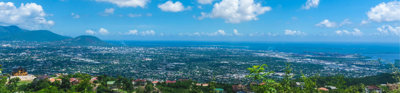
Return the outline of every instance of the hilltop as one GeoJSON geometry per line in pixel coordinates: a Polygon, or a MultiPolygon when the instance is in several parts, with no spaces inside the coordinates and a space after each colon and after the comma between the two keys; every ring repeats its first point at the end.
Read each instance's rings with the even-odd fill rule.
{"type": "Polygon", "coordinates": [[[54,33],[48,30],[28,30],[20,28],[16,26],[0,26],[0,41],[26,41],[45,42],[51,42],[48,44],[53,45],[59,45],[78,46],[106,46],[111,45],[94,36],[84,35],[73,38],[72,37],[64,36],[54,33]]]}

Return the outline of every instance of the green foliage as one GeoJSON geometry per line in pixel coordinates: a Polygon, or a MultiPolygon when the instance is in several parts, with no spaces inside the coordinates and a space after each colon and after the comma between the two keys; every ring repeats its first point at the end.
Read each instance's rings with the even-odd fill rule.
{"type": "Polygon", "coordinates": [[[12,92],[16,92],[18,88],[17,84],[20,80],[20,78],[13,78],[9,80],[7,85],[7,89],[11,91],[12,92]]]}
{"type": "Polygon", "coordinates": [[[316,88],[317,88],[316,80],[315,79],[306,77],[303,73],[301,77],[302,79],[302,80],[304,83],[304,89],[301,91],[304,93],[316,93],[317,92],[316,88]]]}
{"type": "Polygon", "coordinates": [[[267,65],[265,64],[261,65],[257,65],[247,69],[250,71],[250,75],[245,76],[252,79],[256,82],[262,82],[259,84],[252,84],[251,86],[254,91],[258,93],[277,93],[276,87],[279,86],[279,83],[275,82],[275,80],[266,77],[269,75],[275,72],[269,71],[270,72],[265,72],[265,67],[267,67],[267,65]],[[262,83],[264,84],[261,84],[262,83]]]}
{"type": "Polygon", "coordinates": [[[294,92],[294,87],[295,89],[294,84],[295,83],[292,79],[293,77],[292,73],[292,69],[290,64],[286,64],[287,66],[286,65],[284,72],[285,70],[285,74],[282,81],[281,80],[280,85],[279,92],[281,93],[285,93],[294,92]]]}
{"type": "MultiPolygon", "coordinates": [[[[160,93],[158,92],[167,93],[214,93],[216,88],[222,88],[227,93],[233,93],[232,86],[231,84],[221,84],[214,81],[208,82],[210,86],[197,86],[195,81],[189,80],[180,80],[175,83],[159,83],[155,86],[149,81],[146,82],[145,86],[136,86],[131,83],[133,79],[129,78],[121,77],[114,78],[103,75],[97,77],[97,81],[93,83],[90,81],[93,76],[87,74],[78,73],[59,77],[61,81],[50,82],[47,78],[37,78],[30,83],[17,85],[20,80],[19,78],[13,78],[8,80],[7,76],[0,76],[0,93],[13,93],[17,92],[30,93],[111,93],[115,92],[119,93],[123,92],[132,93],[132,92],[139,93],[160,93]],[[77,78],[80,83],[70,83],[69,78],[77,78]],[[115,81],[114,85],[107,85],[107,81],[115,81]],[[140,87],[135,90],[134,87],[140,87]],[[112,89],[117,88],[116,91],[112,89]]],[[[393,74],[382,74],[375,76],[359,78],[347,78],[341,75],[326,77],[314,76],[308,77],[303,74],[298,79],[294,79],[294,74],[292,74],[293,69],[290,64],[287,64],[284,70],[285,74],[282,78],[277,80],[277,82],[269,76],[274,72],[266,70],[267,65],[259,65],[248,68],[250,74],[246,76],[252,80],[252,84],[250,84],[251,89],[249,91],[260,93],[326,93],[323,91],[318,91],[317,88],[321,87],[325,87],[328,85],[337,87],[339,89],[329,90],[329,93],[364,93],[365,84],[362,83],[369,83],[366,81],[372,81],[376,85],[380,83],[374,81],[386,81],[383,79],[388,79],[394,81],[389,83],[394,83],[400,75],[395,74],[399,72],[395,69],[393,74]],[[300,86],[296,85],[296,82],[303,82],[300,86]]],[[[386,93],[399,93],[400,90],[390,90],[385,86],[378,86],[386,93]]]]}

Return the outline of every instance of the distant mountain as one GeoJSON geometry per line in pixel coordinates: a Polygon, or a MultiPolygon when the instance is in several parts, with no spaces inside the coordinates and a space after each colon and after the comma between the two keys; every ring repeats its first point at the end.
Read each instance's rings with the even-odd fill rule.
{"type": "Polygon", "coordinates": [[[94,36],[84,35],[76,37],[75,38],[67,39],[57,42],[56,43],[64,45],[79,46],[106,46],[111,45],[107,43],[94,36]]]}
{"type": "Polygon", "coordinates": [[[46,30],[28,30],[22,29],[16,26],[0,26],[0,41],[30,41],[47,42],[51,42],[48,44],[55,45],[59,45],[78,46],[107,46],[112,45],[105,42],[94,36],[92,36],[84,35],[73,38],[56,34],[50,31],[46,30]]]}
{"type": "Polygon", "coordinates": [[[35,41],[42,42],[53,41],[57,41],[62,40],[69,39],[72,37],[68,37],[56,34],[50,31],[46,30],[28,30],[22,29],[16,26],[0,26],[0,41],[11,41],[15,40],[20,41],[35,41]]]}

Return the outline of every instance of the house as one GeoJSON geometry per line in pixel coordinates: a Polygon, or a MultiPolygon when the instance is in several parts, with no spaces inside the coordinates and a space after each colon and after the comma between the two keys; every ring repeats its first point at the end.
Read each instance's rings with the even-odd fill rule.
{"type": "Polygon", "coordinates": [[[28,74],[27,70],[21,67],[15,69],[13,69],[12,74],[9,79],[15,78],[19,78],[21,82],[22,81],[31,81],[35,79],[36,77],[36,76],[29,74],[28,74]]]}
{"type": "Polygon", "coordinates": [[[316,90],[321,91],[328,91],[330,90],[324,87],[321,87],[316,90]]]}
{"type": "Polygon", "coordinates": [[[390,90],[397,90],[399,86],[397,85],[399,84],[393,84],[387,83],[386,85],[389,89],[390,90]]]}
{"type": "Polygon", "coordinates": [[[107,81],[106,85],[107,84],[108,87],[109,85],[110,89],[114,90],[118,90],[117,86],[113,85],[115,84],[115,81],[107,81]]]}
{"type": "Polygon", "coordinates": [[[215,91],[215,93],[224,93],[224,89],[220,88],[216,88],[215,91]]]}
{"type": "Polygon", "coordinates": [[[246,89],[246,86],[240,84],[238,85],[232,85],[232,90],[237,93],[243,91],[241,92],[246,91],[247,87],[246,89]]]}
{"type": "Polygon", "coordinates": [[[337,89],[337,87],[333,86],[326,86],[328,89],[333,90],[337,89]]]}
{"type": "Polygon", "coordinates": [[[98,80],[97,77],[94,77],[90,79],[90,83],[95,83],[93,82],[98,80]]]}
{"type": "Polygon", "coordinates": [[[303,82],[296,82],[296,87],[300,87],[302,90],[304,87],[305,83],[303,82]]]}
{"type": "Polygon", "coordinates": [[[175,81],[166,80],[166,84],[168,84],[172,83],[172,84],[177,82],[175,81]]]}
{"type": "Polygon", "coordinates": [[[61,81],[61,79],[51,78],[49,78],[49,81],[52,83],[56,81],[62,82],[61,81]]]}
{"type": "Polygon", "coordinates": [[[135,86],[145,86],[147,83],[145,79],[137,79],[132,82],[135,86]]]}
{"type": "Polygon", "coordinates": [[[12,74],[12,76],[27,76],[28,74],[27,70],[21,67],[17,67],[19,68],[13,69],[12,74]]]}
{"type": "Polygon", "coordinates": [[[75,78],[71,78],[70,77],[69,82],[74,85],[79,83],[79,79],[75,78]]]}
{"type": "Polygon", "coordinates": [[[202,84],[203,87],[209,86],[209,84],[207,83],[202,84]]]}
{"type": "Polygon", "coordinates": [[[152,81],[152,84],[155,86],[158,82],[159,81],[152,81]]]}
{"type": "Polygon", "coordinates": [[[366,86],[365,88],[365,92],[368,93],[382,93],[381,87],[380,89],[379,87],[374,85],[369,85],[371,86],[366,86]]]}

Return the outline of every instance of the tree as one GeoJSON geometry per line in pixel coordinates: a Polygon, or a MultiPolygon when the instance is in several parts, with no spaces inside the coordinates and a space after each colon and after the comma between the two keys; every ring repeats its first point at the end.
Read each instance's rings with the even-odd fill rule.
{"type": "Polygon", "coordinates": [[[277,93],[276,86],[278,86],[279,83],[277,83],[272,79],[266,77],[274,72],[273,71],[265,72],[265,67],[267,67],[267,65],[265,64],[261,65],[257,65],[247,69],[250,71],[250,74],[245,77],[250,78],[257,83],[258,82],[262,82],[262,83],[258,85],[259,84],[254,85],[252,84],[251,86],[254,91],[258,93],[277,93]]]}
{"type": "Polygon", "coordinates": [[[80,92],[89,93],[87,92],[92,92],[92,87],[90,81],[90,79],[86,79],[82,80],[79,84],[72,87],[75,91],[80,92]]]}
{"type": "Polygon", "coordinates": [[[0,93],[9,93],[10,91],[5,87],[7,82],[7,77],[3,76],[0,76],[0,93]]]}
{"type": "Polygon", "coordinates": [[[60,88],[64,90],[65,91],[71,88],[71,85],[69,79],[65,77],[62,78],[62,84],[61,82],[60,88]]]}
{"type": "Polygon", "coordinates": [[[338,88],[337,90],[339,91],[343,91],[347,86],[345,85],[346,81],[344,79],[346,78],[342,75],[338,75],[336,76],[333,77],[333,80],[329,81],[328,84],[328,85],[332,85],[338,88]]]}
{"type": "Polygon", "coordinates": [[[145,87],[145,93],[151,93],[154,89],[154,88],[151,82],[148,82],[145,87]]]}
{"type": "Polygon", "coordinates": [[[316,93],[317,92],[316,88],[317,88],[316,80],[314,80],[311,78],[306,77],[303,73],[301,77],[304,83],[304,86],[303,93],[316,93]]]}
{"type": "Polygon", "coordinates": [[[280,88],[281,88],[279,92],[284,93],[294,92],[293,91],[293,83],[292,78],[293,78],[291,65],[290,64],[286,64],[285,71],[284,69],[285,73],[283,80],[279,83],[281,84],[280,88]]]}
{"type": "Polygon", "coordinates": [[[18,78],[14,78],[10,79],[7,85],[7,89],[11,91],[12,92],[16,92],[18,89],[17,83],[21,80],[17,77],[18,78]]]}

